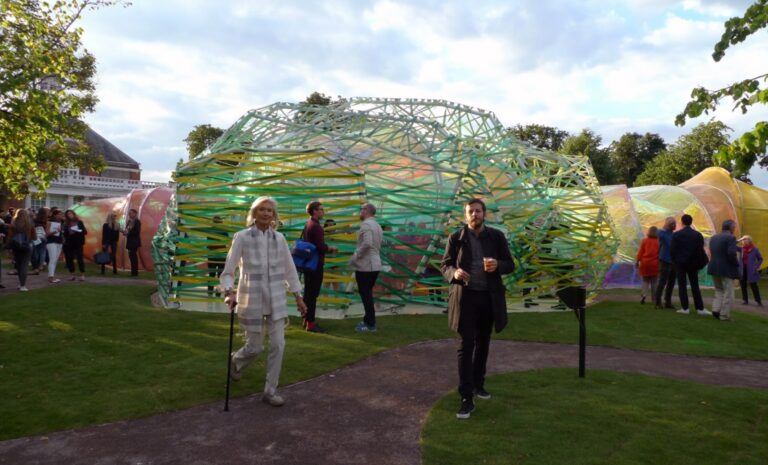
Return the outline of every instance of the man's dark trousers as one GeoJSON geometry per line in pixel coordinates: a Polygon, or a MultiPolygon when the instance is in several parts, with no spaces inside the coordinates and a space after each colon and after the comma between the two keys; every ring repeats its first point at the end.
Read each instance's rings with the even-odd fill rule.
{"type": "Polygon", "coordinates": [[[375,309],[373,295],[373,289],[379,274],[379,271],[367,272],[356,271],[355,274],[356,281],[359,293],[364,307],[365,313],[363,320],[368,326],[376,326],[375,309]]]}
{"type": "Polygon", "coordinates": [[[664,304],[670,306],[671,306],[671,298],[677,276],[676,270],[674,264],[660,261],[660,277],[654,298],[655,304],[660,307],[662,304],[661,296],[662,298],[662,291],[664,295],[664,304]]]}
{"type": "Polygon", "coordinates": [[[461,310],[458,328],[461,339],[460,347],[458,351],[459,377],[459,393],[463,399],[472,399],[475,390],[484,388],[485,375],[493,322],[493,315],[490,291],[476,291],[464,287],[462,293],[460,306],[461,310]]]}
{"type": "Polygon", "coordinates": [[[318,269],[314,271],[304,271],[304,301],[307,307],[305,319],[308,322],[315,322],[316,305],[318,296],[319,296],[323,280],[323,266],[318,266],[318,269]]]}
{"type": "Polygon", "coordinates": [[[699,286],[698,277],[698,270],[686,270],[678,268],[677,273],[679,292],[679,296],[682,309],[689,309],[689,305],[686,282],[686,278],[690,285],[696,311],[704,309],[704,305],[699,286]]]}

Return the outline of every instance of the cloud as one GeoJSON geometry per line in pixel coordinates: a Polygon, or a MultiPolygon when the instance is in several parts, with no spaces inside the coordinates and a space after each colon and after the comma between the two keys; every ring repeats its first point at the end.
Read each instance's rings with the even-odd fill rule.
{"type": "MultiPolygon", "coordinates": [[[[144,176],[171,172],[179,158],[187,155],[182,141],[194,125],[207,123],[226,128],[248,111],[279,101],[300,101],[315,90],[331,95],[434,98],[450,100],[496,112],[503,124],[540,123],[574,131],[589,127],[609,142],[626,132],[658,132],[670,142],[695,124],[676,129],[673,116],[683,109],[692,88],[700,84],[713,89],[760,71],[766,38],[757,36],[730,50],[721,64],[709,58],[725,18],[742,13],[749,1],[625,0],[607,3],[595,0],[545,0],[518,2],[468,2],[435,0],[357,2],[350,0],[279,2],[224,2],[167,0],[162,2],[137,2],[129,8],[105,8],[86,16],[84,42],[99,60],[98,94],[102,102],[87,122],[143,165],[144,176]]],[[[749,127],[760,113],[743,116],[723,110],[716,115],[739,127],[749,127]]]]}

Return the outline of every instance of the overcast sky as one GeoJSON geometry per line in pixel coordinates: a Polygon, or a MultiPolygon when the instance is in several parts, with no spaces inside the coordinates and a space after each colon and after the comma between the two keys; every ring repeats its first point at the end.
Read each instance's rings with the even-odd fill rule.
{"type": "MultiPolygon", "coordinates": [[[[674,116],[683,109],[693,86],[720,88],[735,81],[767,72],[768,34],[763,31],[732,49],[719,64],[710,59],[714,43],[720,38],[726,18],[742,14],[751,0],[641,0],[605,1],[580,0],[464,1],[443,0],[379,1],[339,0],[291,1],[133,0],[133,5],[87,12],[80,24],[84,29],[84,46],[97,57],[99,106],[86,122],[142,165],[144,180],[167,181],[178,159],[187,157],[184,139],[193,126],[206,123],[226,129],[246,112],[278,101],[299,102],[315,90],[331,96],[356,96],[438,98],[475,106],[494,112],[505,125],[536,123],[553,126],[575,133],[590,127],[608,144],[625,132],[657,132],[670,144],[704,117],[681,128],[674,127],[674,116]]],[[[768,117],[768,111],[761,109],[742,115],[726,106],[716,116],[740,133],[768,117]]],[[[753,169],[754,183],[768,189],[768,171],[753,169]]]]}

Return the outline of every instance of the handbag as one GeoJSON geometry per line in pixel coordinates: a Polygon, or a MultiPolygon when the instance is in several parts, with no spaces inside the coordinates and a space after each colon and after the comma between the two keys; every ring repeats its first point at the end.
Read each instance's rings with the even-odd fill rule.
{"type": "Polygon", "coordinates": [[[298,271],[302,272],[309,271],[316,271],[319,263],[319,254],[315,245],[304,240],[304,230],[299,238],[296,242],[291,251],[294,263],[298,271]]]}
{"type": "Polygon", "coordinates": [[[696,269],[699,270],[703,269],[709,262],[709,258],[703,248],[701,248],[698,253],[698,254],[695,265],[696,269]]]}
{"type": "Polygon", "coordinates": [[[315,245],[309,242],[299,239],[296,242],[294,247],[291,252],[294,263],[298,271],[316,271],[319,263],[319,256],[315,245]]]}
{"type": "Polygon", "coordinates": [[[94,256],[94,262],[99,265],[103,265],[108,264],[111,262],[111,257],[108,252],[102,251],[98,251],[94,256]]]}

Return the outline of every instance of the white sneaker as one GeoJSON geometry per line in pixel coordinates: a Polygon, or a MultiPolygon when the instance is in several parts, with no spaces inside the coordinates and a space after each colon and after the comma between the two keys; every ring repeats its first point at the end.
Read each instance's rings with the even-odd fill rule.
{"type": "Polygon", "coordinates": [[[272,406],[277,407],[283,406],[286,403],[283,397],[277,394],[270,394],[264,393],[262,396],[262,402],[263,402],[272,406]]]}
{"type": "Polygon", "coordinates": [[[27,292],[28,290],[28,288],[24,286],[21,286],[19,289],[20,292],[27,292]]]}
{"type": "Polygon", "coordinates": [[[700,309],[702,310],[697,310],[697,314],[701,316],[711,316],[712,314],[711,312],[706,309],[700,309]]]}
{"type": "Polygon", "coordinates": [[[680,309],[676,311],[676,313],[683,314],[689,314],[689,310],[687,309],[680,309]]]}

